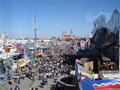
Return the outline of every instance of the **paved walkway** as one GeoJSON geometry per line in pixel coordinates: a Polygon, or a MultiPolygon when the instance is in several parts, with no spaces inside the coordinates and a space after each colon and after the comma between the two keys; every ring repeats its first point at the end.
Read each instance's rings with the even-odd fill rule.
{"type": "MultiPolygon", "coordinates": [[[[45,85],[44,88],[40,88],[40,87],[38,87],[40,82],[39,80],[37,80],[37,77],[35,78],[35,80],[30,80],[30,79],[26,78],[23,80],[20,81],[20,84],[15,83],[13,80],[12,85],[10,85],[6,82],[0,85],[0,90],[10,90],[10,88],[14,89],[18,85],[20,87],[20,90],[30,90],[31,87],[35,88],[35,87],[38,87],[39,89],[38,90],[52,90],[51,86],[53,86],[54,85],[54,80],[53,79],[48,79],[48,85],[45,85]]],[[[68,87],[74,87],[72,85],[66,84],[60,81],[61,78],[65,77],[65,75],[62,75],[62,76],[57,77],[57,79],[60,83],[64,84],[66,88],[65,90],[75,90],[75,89],[72,89],[72,88],[70,89],[68,87]],[[67,89],[68,88],[68,89],[67,89]]]]}

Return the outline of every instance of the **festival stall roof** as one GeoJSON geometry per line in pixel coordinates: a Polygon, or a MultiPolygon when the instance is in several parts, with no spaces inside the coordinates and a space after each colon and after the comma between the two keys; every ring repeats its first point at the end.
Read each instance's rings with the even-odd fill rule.
{"type": "Polygon", "coordinates": [[[25,62],[26,64],[32,61],[30,60],[25,60],[25,62]]]}
{"type": "Polygon", "coordinates": [[[27,64],[23,63],[21,64],[19,64],[18,67],[23,67],[27,64]]]}
{"type": "Polygon", "coordinates": [[[36,56],[44,56],[44,54],[42,53],[38,53],[40,54],[36,54],[36,56]]]}
{"type": "Polygon", "coordinates": [[[32,60],[27,59],[29,58],[23,58],[25,59],[21,59],[26,63],[27,63],[31,61],[32,60]]]}
{"type": "Polygon", "coordinates": [[[20,53],[10,53],[12,57],[13,56],[16,55],[20,55],[20,53]]]}
{"type": "Polygon", "coordinates": [[[93,75],[86,72],[81,71],[81,74],[84,75],[91,77],[93,75]]]}
{"type": "Polygon", "coordinates": [[[47,47],[40,47],[37,49],[50,49],[47,47]]]}
{"type": "Polygon", "coordinates": [[[72,75],[75,75],[75,70],[73,70],[69,73],[72,75]]]}
{"type": "Polygon", "coordinates": [[[19,59],[18,67],[19,65],[19,67],[23,67],[32,60],[24,59],[19,59]]]}
{"type": "Polygon", "coordinates": [[[34,47],[30,47],[29,49],[34,49],[34,47]]]}
{"type": "Polygon", "coordinates": [[[24,45],[26,46],[25,47],[29,48],[30,49],[35,49],[35,48],[32,44],[28,43],[24,45]]]}
{"type": "Polygon", "coordinates": [[[24,44],[29,47],[33,47],[33,45],[29,43],[26,43],[28,44],[24,44]]]}

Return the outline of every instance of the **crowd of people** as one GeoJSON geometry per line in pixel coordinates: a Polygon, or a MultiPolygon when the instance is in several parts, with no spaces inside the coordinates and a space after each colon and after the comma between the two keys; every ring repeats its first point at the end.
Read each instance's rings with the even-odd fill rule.
{"type": "MultiPolygon", "coordinates": [[[[16,72],[16,73],[17,74],[12,77],[10,77],[9,82],[9,84],[13,84],[12,83],[10,80],[13,79],[16,83],[20,84],[22,78],[24,80],[26,78],[30,79],[31,80],[39,80],[39,82],[38,87],[43,88],[47,85],[48,85],[48,79],[51,79],[51,77],[54,81],[55,87],[58,88],[54,90],[58,90],[61,86],[63,89],[63,85],[60,85],[60,83],[58,83],[56,77],[58,77],[65,74],[70,74],[70,71],[74,69],[74,66],[70,65],[69,66],[66,62],[65,64],[65,58],[63,56],[64,53],[72,53],[70,52],[74,49],[69,49],[75,44],[67,43],[69,44],[63,43],[59,46],[60,45],[52,45],[48,50],[44,50],[44,53],[45,55],[39,58],[34,58],[30,61],[32,62],[27,63],[25,67],[22,67],[20,73],[16,72]]],[[[33,90],[33,88],[31,88],[29,89],[33,90]]],[[[38,90],[37,88],[34,90],[38,90]]],[[[59,90],[64,90],[62,89],[61,89],[59,90]]]]}
{"type": "MultiPolygon", "coordinates": [[[[38,87],[43,88],[48,84],[48,79],[52,78],[53,80],[54,78],[54,83],[57,84],[57,80],[56,77],[57,77],[64,74],[70,74],[70,72],[73,67],[69,65],[64,63],[64,59],[62,57],[58,56],[49,56],[45,55],[44,57],[41,57],[38,59],[33,60],[26,65],[26,66],[21,69],[21,72],[18,73],[16,77],[16,74],[13,78],[16,83],[20,84],[20,80],[22,79],[24,80],[25,78],[29,78],[31,80],[39,80],[39,82],[38,87]]],[[[9,84],[13,84],[12,83],[9,79],[9,84]]],[[[58,87],[58,85],[55,86],[58,87]]],[[[32,87],[31,90],[33,90],[32,87]]],[[[39,89],[34,89],[37,90],[39,89]]]]}

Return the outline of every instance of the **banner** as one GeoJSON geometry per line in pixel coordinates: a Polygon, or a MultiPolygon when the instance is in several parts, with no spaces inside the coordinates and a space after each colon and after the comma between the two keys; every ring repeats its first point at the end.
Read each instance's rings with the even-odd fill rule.
{"type": "Polygon", "coordinates": [[[120,79],[115,79],[111,80],[105,80],[93,81],[93,86],[97,89],[111,89],[120,88],[120,79]]]}

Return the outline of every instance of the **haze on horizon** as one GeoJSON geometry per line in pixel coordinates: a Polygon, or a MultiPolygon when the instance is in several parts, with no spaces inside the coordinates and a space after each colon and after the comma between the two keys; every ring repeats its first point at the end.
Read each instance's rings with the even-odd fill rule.
{"type": "Polygon", "coordinates": [[[94,20],[99,16],[102,14],[106,16],[108,20],[110,16],[111,15],[113,10],[117,8],[120,12],[120,5],[119,7],[120,0],[92,0],[90,3],[90,0],[0,0],[0,33],[6,33],[11,35],[9,36],[20,37],[34,37],[34,15],[38,16],[37,17],[37,29],[38,27],[37,36],[40,37],[48,37],[55,36],[60,37],[63,31],[64,32],[65,31],[68,35],[72,27],[73,33],[77,36],[86,36],[91,35],[91,33],[93,29],[93,20],[94,20]]]}

